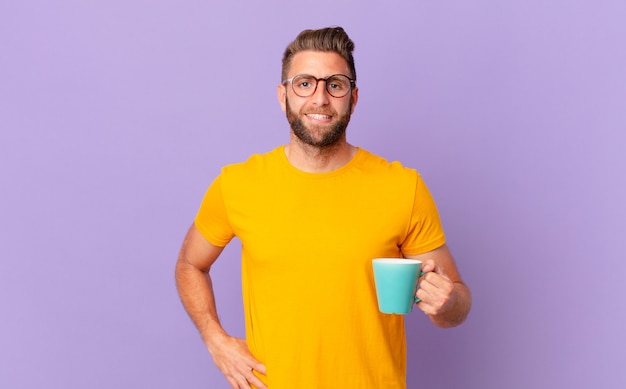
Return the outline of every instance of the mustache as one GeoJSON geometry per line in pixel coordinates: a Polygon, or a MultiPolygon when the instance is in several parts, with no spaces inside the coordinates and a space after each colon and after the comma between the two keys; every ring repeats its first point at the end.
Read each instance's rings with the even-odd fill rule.
{"type": "Polygon", "coordinates": [[[304,108],[300,111],[304,114],[318,114],[332,116],[337,116],[337,112],[335,110],[329,109],[308,109],[304,108]]]}

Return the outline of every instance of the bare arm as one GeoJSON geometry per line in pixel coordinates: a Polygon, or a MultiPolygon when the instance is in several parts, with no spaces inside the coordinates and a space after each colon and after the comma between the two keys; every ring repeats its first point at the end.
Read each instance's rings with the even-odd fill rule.
{"type": "Polygon", "coordinates": [[[469,313],[472,301],[471,293],[468,287],[464,284],[448,247],[446,245],[427,253],[416,255],[406,255],[405,257],[423,261],[422,271],[426,273],[420,280],[419,288],[416,295],[421,301],[416,305],[426,314],[436,326],[444,328],[457,326],[465,320],[469,313]]]}
{"type": "Polygon", "coordinates": [[[203,237],[193,224],[185,237],[176,265],[175,275],[178,291],[182,302],[187,312],[199,331],[216,365],[225,376],[233,388],[250,388],[249,384],[253,384],[260,389],[266,389],[265,385],[253,374],[253,370],[265,375],[265,367],[251,355],[244,340],[229,336],[224,330],[219,321],[211,279],[209,272],[212,265],[222,252],[223,248],[211,244],[203,237]]]}

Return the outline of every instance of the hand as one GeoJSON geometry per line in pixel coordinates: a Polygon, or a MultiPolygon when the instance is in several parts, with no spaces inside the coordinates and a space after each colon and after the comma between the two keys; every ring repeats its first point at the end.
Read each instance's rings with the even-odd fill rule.
{"type": "Polygon", "coordinates": [[[264,365],[253,357],[248,348],[245,340],[224,335],[217,341],[213,343],[209,349],[215,363],[230,384],[233,389],[251,389],[250,383],[259,389],[267,389],[266,385],[252,372],[255,371],[264,375],[266,374],[266,369],[264,365]]]}
{"type": "Polygon", "coordinates": [[[422,267],[422,271],[426,274],[419,279],[419,287],[416,293],[416,297],[422,300],[417,305],[419,309],[429,316],[438,316],[446,312],[455,305],[454,301],[456,297],[454,293],[454,284],[443,270],[441,266],[437,265],[433,260],[426,260],[422,267]]]}

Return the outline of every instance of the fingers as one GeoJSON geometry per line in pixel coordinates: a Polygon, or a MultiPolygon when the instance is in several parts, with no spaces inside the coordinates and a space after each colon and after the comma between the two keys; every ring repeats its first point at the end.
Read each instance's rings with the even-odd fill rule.
{"type": "Polygon", "coordinates": [[[260,362],[253,358],[252,359],[250,362],[252,369],[264,375],[266,375],[266,367],[260,362]]]}
{"type": "Polygon", "coordinates": [[[235,376],[228,376],[226,377],[228,381],[233,389],[251,389],[253,384],[254,388],[263,389],[267,389],[267,387],[259,378],[255,376],[252,370],[250,370],[249,373],[242,374],[235,376]]]}
{"type": "MultiPolygon", "coordinates": [[[[439,273],[432,271],[424,275],[420,280],[418,289],[415,296],[421,300],[418,304],[418,307],[425,313],[429,315],[436,315],[444,310],[448,304],[452,296],[454,289],[454,284],[443,272],[439,273]]],[[[434,270],[437,270],[436,265],[434,270]]]]}
{"type": "Polygon", "coordinates": [[[233,389],[251,389],[251,385],[259,389],[267,389],[266,385],[254,374],[255,369],[258,373],[265,374],[265,366],[259,362],[252,358],[247,359],[242,363],[232,366],[230,370],[223,369],[223,372],[233,389]],[[259,370],[251,367],[252,365],[257,366],[259,370]]]}
{"type": "MultiPolygon", "coordinates": [[[[255,388],[262,389],[267,389],[266,385],[255,375],[254,371],[266,375],[265,366],[255,359],[251,358],[249,362],[249,366],[255,366],[244,372],[243,376],[245,380],[245,384],[248,385],[248,383],[254,385],[255,388]]],[[[248,386],[244,386],[243,388],[248,388],[248,386]]]]}
{"type": "Polygon", "coordinates": [[[246,379],[248,380],[247,381],[259,389],[267,389],[267,387],[251,370],[251,377],[246,379]]]}
{"type": "Polygon", "coordinates": [[[232,372],[228,374],[224,374],[233,389],[251,389],[251,385],[259,389],[267,389],[267,386],[254,374],[254,370],[252,369],[241,371],[240,372],[239,368],[237,372],[232,372]]]}
{"type": "Polygon", "coordinates": [[[267,389],[266,386],[255,373],[266,375],[266,368],[262,363],[254,358],[248,349],[245,340],[231,337],[226,337],[219,345],[219,347],[213,348],[212,354],[215,363],[227,380],[233,389],[251,389],[251,385],[259,389],[267,389]]]}

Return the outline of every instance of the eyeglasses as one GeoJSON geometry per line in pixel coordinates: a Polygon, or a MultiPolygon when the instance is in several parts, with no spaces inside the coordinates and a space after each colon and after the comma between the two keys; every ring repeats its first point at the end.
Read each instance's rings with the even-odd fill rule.
{"type": "Polygon", "coordinates": [[[324,78],[317,78],[311,75],[304,74],[300,74],[283,81],[283,83],[290,83],[295,94],[300,97],[308,97],[314,94],[317,88],[319,81],[324,81],[326,90],[332,97],[339,98],[346,96],[355,85],[355,80],[341,74],[337,74],[324,78]]]}

